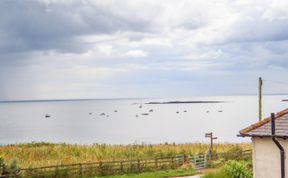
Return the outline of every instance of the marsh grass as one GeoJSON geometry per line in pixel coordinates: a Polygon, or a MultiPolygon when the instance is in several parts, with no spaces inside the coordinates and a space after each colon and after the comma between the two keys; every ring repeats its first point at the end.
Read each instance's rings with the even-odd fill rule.
{"type": "MultiPolygon", "coordinates": [[[[136,159],[151,157],[173,156],[181,154],[200,154],[207,153],[209,146],[208,144],[197,143],[193,144],[142,144],[120,145],[95,144],[91,145],[69,144],[61,143],[63,144],[43,143],[30,143],[28,144],[17,144],[0,146],[0,153],[6,162],[11,162],[11,160],[16,159],[18,164],[21,168],[37,167],[53,165],[68,164],[102,161],[115,160],[136,159]]],[[[240,144],[214,144],[214,152],[226,152],[236,147],[239,147],[243,149],[251,149],[251,144],[245,143],[240,144]]]]}

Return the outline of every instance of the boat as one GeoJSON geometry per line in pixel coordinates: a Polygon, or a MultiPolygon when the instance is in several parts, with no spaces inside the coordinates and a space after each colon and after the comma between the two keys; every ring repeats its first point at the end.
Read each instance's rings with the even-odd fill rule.
{"type": "Polygon", "coordinates": [[[101,113],[100,116],[105,116],[106,114],[105,113],[101,113]]]}
{"type": "Polygon", "coordinates": [[[148,113],[143,113],[140,115],[146,115],[146,116],[150,114],[148,113]]]}
{"type": "Polygon", "coordinates": [[[50,118],[51,117],[48,113],[47,115],[46,113],[45,118],[50,118]]]}
{"type": "Polygon", "coordinates": [[[142,98],[139,106],[139,108],[142,108],[143,107],[142,102],[142,98]]]}
{"type": "Polygon", "coordinates": [[[149,112],[153,112],[153,109],[150,109],[149,112]]]}
{"type": "Polygon", "coordinates": [[[222,107],[222,105],[218,111],[219,112],[223,112],[222,107]]]}

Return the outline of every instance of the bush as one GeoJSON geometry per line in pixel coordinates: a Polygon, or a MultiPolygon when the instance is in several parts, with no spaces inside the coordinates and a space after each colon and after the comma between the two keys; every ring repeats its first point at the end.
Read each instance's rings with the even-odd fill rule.
{"type": "Polygon", "coordinates": [[[229,161],[229,162],[225,164],[223,168],[215,172],[209,173],[203,176],[202,178],[252,178],[252,169],[251,171],[250,166],[249,162],[231,161],[229,161]]]}
{"type": "Polygon", "coordinates": [[[0,156],[0,175],[12,175],[14,176],[18,174],[20,169],[19,168],[18,164],[17,166],[17,162],[14,158],[11,162],[10,165],[7,166],[3,158],[3,157],[0,156]]]}
{"type": "Polygon", "coordinates": [[[229,162],[225,164],[224,168],[225,172],[228,176],[230,178],[252,178],[252,171],[248,168],[248,164],[247,162],[233,161],[229,161],[229,162]]]}
{"type": "Polygon", "coordinates": [[[2,174],[5,170],[4,158],[0,156],[0,175],[2,175],[2,174]]]}
{"type": "Polygon", "coordinates": [[[223,157],[226,161],[229,160],[238,160],[243,158],[243,150],[240,146],[236,145],[236,146],[229,149],[223,156],[223,157]]]}

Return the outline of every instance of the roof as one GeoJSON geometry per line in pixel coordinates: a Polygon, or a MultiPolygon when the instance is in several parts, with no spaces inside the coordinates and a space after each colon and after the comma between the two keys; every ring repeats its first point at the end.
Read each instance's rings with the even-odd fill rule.
{"type": "MultiPolygon", "coordinates": [[[[261,137],[272,137],[271,132],[271,117],[268,117],[264,119],[241,130],[240,131],[240,136],[261,137]]],[[[277,137],[288,138],[288,108],[286,109],[281,111],[275,114],[275,135],[273,136],[277,137]]]]}

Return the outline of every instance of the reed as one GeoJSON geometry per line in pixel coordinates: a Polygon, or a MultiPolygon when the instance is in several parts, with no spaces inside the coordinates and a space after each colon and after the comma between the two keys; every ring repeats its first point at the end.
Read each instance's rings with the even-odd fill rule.
{"type": "MultiPolygon", "coordinates": [[[[173,143],[171,144],[167,143],[163,144],[141,144],[119,145],[97,144],[90,145],[70,144],[60,143],[62,144],[44,143],[31,143],[27,144],[17,144],[0,146],[0,157],[3,157],[7,164],[13,160],[17,160],[18,165],[22,168],[47,166],[51,165],[68,164],[90,162],[113,160],[133,159],[137,158],[137,159],[149,157],[175,156],[181,154],[194,154],[207,153],[209,146],[208,144],[199,143],[187,144],[177,144],[173,143]]],[[[235,148],[238,147],[244,150],[251,149],[251,144],[247,143],[234,144],[227,143],[223,144],[214,144],[214,152],[226,152],[235,148]]]]}

